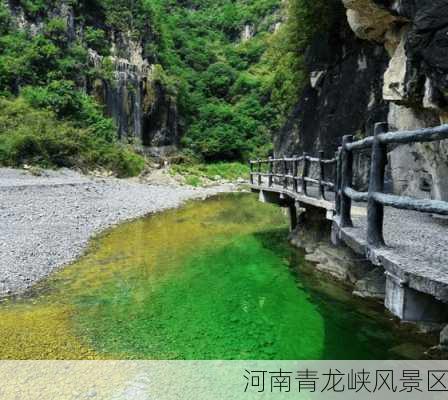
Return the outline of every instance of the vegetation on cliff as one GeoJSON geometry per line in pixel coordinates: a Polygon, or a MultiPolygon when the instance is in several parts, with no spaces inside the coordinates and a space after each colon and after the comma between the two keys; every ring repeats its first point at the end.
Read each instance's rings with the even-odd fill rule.
{"type": "Polygon", "coordinates": [[[228,0],[195,0],[188,2],[188,6],[178,1],[158,0],[154,14],[156,18],[161,40],[158,51],[159,60],[180,87],[179,98],[182,115],[186,118],[184,141],[186,147],[206,160],[244,160],[250,157],[266,156],[272,150],[272,134],[282,126],[295,103],[308,76],[304,63],[304,56],[306,49],[317,30],[325,30],[329,24],[334,6],[323,0],[290,0],[282,3],[278,0],[248,0],[235,2],[228,0]]]}
{"type": "Polygon", "coordinates": [[[22,98],[11,100],[0,98],[0,164],[11,166],[19,166],[27,164],[38,165],[44,167],[78,167],[84,169],[90,169],[96,167],[106,168],[115,172],[120,177],[134,176],[141,172],[144,166],[144,160],[124,145],[118,145],[109,137],[101,135],[101,130],[96,129],[95,124],[83,126],[72,121],[59,119],[55,113],[49,110],[34,107],[26,100],[22,98]]]}
{"type": "MultiPolygon", "coordinates": [[[[117,140],[112,120],[104,116],[100,106],[84,89],[97,78],[113,81],[113,65],[107,62],[117,33],[128,35],[143,46],[143,56],[150,64],[157,65],[164,84],[176,93],[179,106],[184,149],[191,159],[206,161],[243,161],[251,157],[266,156],[272,149],[272,133],[279,129],[297,98],[306,78],[303,57],[307,44],[317,29],[321,29],[329,6],[322,0],[290,0],[282,7],[280,0],[133,0],[69,0],[17,0],[27,20],[36,22],[37,30],[18,26],[17,19],[11,16],[7,2],[3,0],[0,5],[0,95],[8,106],[9,114],[3,108],[3,119],[13,119],[12,109],[27,107],[31,114],[42,117],[44,111],[59,132],[80,131],[66,140],[76,143],[76,157],[72,153],[69,158],[31,154],[25,161],[54,165],[89,165],[90,160],[114,168],[115,163],[106,162],[104,157],[85,157],[86,142],[98,147],[98,153],[106,155],[109,151],[122,156],[121,172],[138,173],[143,163],[117,140]],[[74,7],[76,29],[69,25],[62,11],[65,4],[74,7]],[[104,56],[102,65],[93,67],[88,61],[88,48],[104,56]],[[80,140],[87,135],[91,137],[87,142],[80,140]]],[[[21,140],[12,138],[28,128],[20,120],[7,126],[17,126],[16,131],[2,131],[2,151],[23,154],[23,149],[15,151],[13,147],[21,140]]],[[[2,155],[0,162],[10,165],[20,164],[25,159],[2,155]]],[[[37,141],[44,140],[45,133],[31,129],[37,141]]],[[[64,136],[58,133],[51,140],[62,140],[64,136]]]]}
{"type": "Polygon", "coordinates": [[[88,54],[89,41],[95,36],[97,43],[102,36],[98,31],[87,30],[86,38],[70,40],[67,20],[59,17],[47,18],[48,8],[56,6],[57,1],[49,2],[25,0],[20,2],[26,15],[31,19],[42,15],[43,27],[38,33],[19,27],[6,6],[6,2],[0,3],[0,102],[0,163],[9,166],[19,166],[27,163],[50,167],[68,166],[89,169],[100,167],[112,170],[119,176],[131,176],[140,173],[144,166],[144,160],[128,147],[118,141],[113,120],[105,116],[101,105],[81,89],[87,80],[104,76],[106,68],[95,68],[88,63],[88,54]]]}
{"type": "Polygon", "coordinates": [[[278,116],[279,126],[283,125],[285,121],[299,97],[303,88],[309,77],[305,64],[305,56],[308,47],[317,33],[326,31],[330,26],[332,18],[338,17],[334,12],[336,2],[325,0],[288,0],[285,4],[285,20],[270,40],[266,56],[268,67],[272,75],[271,88],[271,101],[275,106],[278,116]]]}
{"type": "Polygon", "coordinates": [[[234,2],[229,0],[196,0],[185,3],[177,1],[158,0],[155,9],[161,35],[158,53],[159,60],[169,75],[174,78],[179,88],[179,102],[181,114],[185,120],[185,133],[183,143],[191,151],[207,160],[242,160],[252,155],[263,154],[270,150],[270,132],[275,124],[276,113],[271,104],[269,93],[269,72],[264,67],[263,59],[271,36],[279,17],[279,0],[251,0],[234,2]],[[247,29],[247,37],[242,36],[247,29]]]}

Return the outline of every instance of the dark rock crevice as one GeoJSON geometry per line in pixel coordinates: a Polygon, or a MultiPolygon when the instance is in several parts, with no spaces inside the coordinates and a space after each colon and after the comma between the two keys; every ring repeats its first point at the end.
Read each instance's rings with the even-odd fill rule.
{"type": "Polygon", "coordinates": [[[351,134],[357,136],[372,132],[375,121],[387,119],[388,107],[382,99],[382,77],[387,67],[388,59],[387,54],[382,46],[357,39],[345,21],[338,21],[329,33],[315,39],[308,50],[306,62],[311,78],[286,124],[275,138],[275,155],[295,154],[304,151],[315,153],[320,149],[324,150],[327,156],[331,156],[340,144],[342,136],[351,134]]]}

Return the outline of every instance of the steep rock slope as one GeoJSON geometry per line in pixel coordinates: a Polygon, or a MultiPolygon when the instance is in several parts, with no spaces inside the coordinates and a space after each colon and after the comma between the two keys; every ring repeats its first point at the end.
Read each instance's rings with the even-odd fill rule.
{"type": "MultiPolygon", "coordinates": [[[[391,129],[412,129],[436,125],[447,121],[448,69],[447,61],[448,27],[448,0],[415,1],[411,0],[342,0],[341,7],[346,7],[346,18],[335,24],[324,39],[317,40],[310,46],[307,64],[310,75],[310,81],[288,123],[276,139],[276,152],[280,155],[304,150],[313,152],[322,147],[329,153],[333,152],[345,134],[352,134],[358,137],[371,134],[375,122],[388,121],[391,129]]],[[[403,146],[390,150],[389,165],[392,188],[395,192],[442,199],[448,199],[448,166],[447,162],[448,146],[444,142],[428,145],[403,146]]],[[[366,175],[366,167],[361,174],[366,175]]]]}
{"type": "Polygon", "coordinates": [[[388,58],[382,46],[363,42],[355,37],[345,21],[341,18],[335,21],[329,32],[320,34],[313,41],[306,54],[306,65],[310,75],[310,80],[303,91],[302,96],[287,124],[275,138],[276,150],[279,154],[286,154],[292,150],[313,152],[322,148],[329,154],[337,149],[342,134],[360,134],[370,132],[375,121],[387,117],[387,107],[382,98],[382,87],[379,78],[386,69],[388,58]]]}

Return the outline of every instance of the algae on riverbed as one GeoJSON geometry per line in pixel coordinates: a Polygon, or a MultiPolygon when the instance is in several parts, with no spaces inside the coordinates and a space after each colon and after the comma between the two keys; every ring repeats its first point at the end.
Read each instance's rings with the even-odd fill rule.
{"type": "Polygon", "coordinates": [[[387,358],[388,349],[399,342],[397,335],[385,329],[385,322],[371,319],[354,310],[353,306],[331,298],[324,301],[312,287],[309,279],[299,271],[303,261],[287,243],[287,221],[278,208],[261,204],[251,195],[234,194],[216,197],[203,202],[191,202],[181,209],[169,211],[125,224],[108,232],[94,241],[89,252],[76,263],[41,283],[26,297],[8,300],[0,306],[0,354],[1,358],[36,359],[42,358],[59,359],[119,358],[124,359],[277,359],[387,358]]]}

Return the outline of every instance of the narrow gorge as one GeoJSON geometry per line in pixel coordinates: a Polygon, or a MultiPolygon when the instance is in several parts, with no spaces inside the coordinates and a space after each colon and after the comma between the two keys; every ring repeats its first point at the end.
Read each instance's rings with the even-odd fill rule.
{"type": "Polygon", "coordinates": [[[0,0],[0,317],[0,359],[61,359],[242,360],[445,359],[448,347],[448,239],[448,33],[448,0],[0,0]]]}

